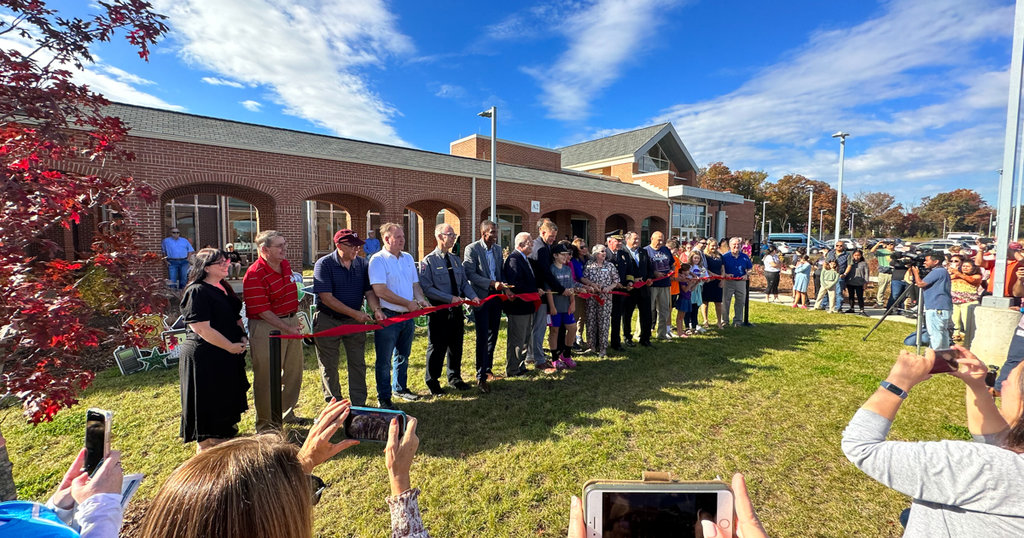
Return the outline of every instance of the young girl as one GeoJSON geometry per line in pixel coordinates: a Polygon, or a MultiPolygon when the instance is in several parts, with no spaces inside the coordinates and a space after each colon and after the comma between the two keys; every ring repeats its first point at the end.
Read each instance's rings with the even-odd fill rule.
{"type": "Polygon", "coordinates": [[[962,259],[958,256],[954,256],[951,260],[948,270],[951,277],[951,292],[953,304],[953,310],[954,340],[962,341],[966,330],[966,322],[969,305],[978,301],[979,295],[978,289],[983,277],[970,259],[962,259]]]}
{"type": "Polygon", "coordinates": [[[689,263],[681,263],[679,266],[678,278],[679,286],[679,295],[675,307],[677,311],[676,320],[676,331],[677,337],[684,338],[690,336],[690,331],[686,329],[686,323],[689,318],[689,314],[692,307],[691,300],[691,287],[694,282],[690,272],[691,267],[689,263]]]}
{"type": "MultiPolygon", "coordinates": [[[[572,346],[575,341],[576,328],[575,309],[575,301],[571,295],[550,293],[546,295],[549,312],[549,346],[552,356],[552,363],[556,369],[574,368],[576,364],[572,358],[572,346]]],[[[552,260],[551,271],[553,275],[564,288],[569,290],[582,285],[574,280],[571,267],[567,264],[571,250],[566,242],[557,244],[552,247],[552,260]]]]}
{"type": "Polygon", "coordinates": [[[851,266],[849,274],[846,284],[849,296],[849,308],[845,313],[854,313],[854,308],[856,302],[859,307],[859,314],[866,315],[864,307],[864,288],[868,281],[869,277],[869,267],[865,259],[862,251],[859,249],[853,252],[849,262],[851,266]]]}
{"type": "Polygon", "coordinates": [[[838,283],[840,276],[837,270],[837,263],[834,261],[826,261],[820,276],[820,281],[821,285],[818,291],[815,306],[815,308],[821,308],[823,299],[827,296],[829,301],[828,311],[831,313],[837,313],[835,285],[838,283]]]}
{"type": "Polygon", "coordinates": [[[689,259],[690,265],[690,275],[693,279],[690,292],[691,296],[691,301],[690,310],[687,314],[684,320],[687,326],[688,331],[699,334],[706,331],[698,322],[698,315],[699,309],[703,302],[702,294],[704,283],[702,279],[708,276],[707,270],[703,266],[703,257],[700,251],[695,249],[691,254],[689,259]]]}
{"type": "Polygon", "coordinates": [[[793,287],[793,302],[791,307],[799,307],[806,310],[808,304],[807,291],[810,278],[811,266],[809,256],[803,255],[794,268],[793,287]]]}

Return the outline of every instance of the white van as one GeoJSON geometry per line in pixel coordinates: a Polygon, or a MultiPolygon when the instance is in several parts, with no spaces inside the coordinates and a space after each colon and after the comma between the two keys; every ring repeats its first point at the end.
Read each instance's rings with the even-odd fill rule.
{"type": "Polygon", "coordinates": [[[964,233],[954,232],[947,235],[947,240],[962,241],[966,241],[973,242],[982,237],[980,234],[972,233],[964,233]]]}

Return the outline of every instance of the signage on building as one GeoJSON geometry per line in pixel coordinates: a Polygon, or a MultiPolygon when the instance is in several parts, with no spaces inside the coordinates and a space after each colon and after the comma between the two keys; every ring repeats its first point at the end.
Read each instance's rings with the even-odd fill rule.
{"type": "Polygon", "coordinates": [[[531,201],[531,212],[535,213],[539,213],[540,211],[540,203],[541,202],[533,200],[535,201],[531,201]]]}

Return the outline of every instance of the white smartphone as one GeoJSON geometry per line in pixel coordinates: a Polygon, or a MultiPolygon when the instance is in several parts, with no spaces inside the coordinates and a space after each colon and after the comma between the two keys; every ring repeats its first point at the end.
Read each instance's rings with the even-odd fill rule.
{"type": "Polygon", "coordinates": [[[633,481],[590,481],[585,485],[583,499],[588,538],[620,538],[662,536],[703,538],[701,519],[715,521],[731,537],[733,532],[733,495],[727,483],[719,481],[695,482],[663,482],[649,483],[633,481]]]}
{"type": "Polygon", "coordinates": [[[85,440],[86,457],[83,470],[91,476],[110,452],[110,436],[112,417],[112,412],[96,408],[87,409],[85,440]]]}

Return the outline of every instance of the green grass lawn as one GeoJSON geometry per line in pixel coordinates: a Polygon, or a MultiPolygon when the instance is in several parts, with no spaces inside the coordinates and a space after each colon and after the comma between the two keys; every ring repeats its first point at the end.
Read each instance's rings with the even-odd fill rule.
{"type": "MultiPolygon", "coordinates": [[[[494,382],[492,394],[458,393],[399,406],[419,420],[420,450],[412,472],[413,485],[422,488],[421,507],[432,536],[565,536],[570,498],[590,478],[638,479],[643,470],[669,471],[681,479],[705,480],[745,471],[754,503],[772,536],[897,536],[902,533],[897,518],[910,500],[871,481],[850,464],[840,451],[841,430],[887,372],[909,330],[907,324],[887,322],[865,343],[860,340],[874,320],[753,303],[753,329],[729,329],[601,360],[585,355],[577,370],[494,382]]],[[[100,374],[76,407],[60,412],[53,422],[34,427],[23,424],[17,409],[9,409],[2,422],[21,498],[45,500],[82,444],[85,408],[95,406],[114,411],[113,446],[123,452],[125,472],[142,472],[148,476],[132,505],[143,505],[173,469],[195,452],[177,439],[180,406],[177,371],[148,372],[122,378],[116,368],[100,374]]],[[[314,511],[317,536],[386,536],[390,518],[384,501],[388,488],[381,446],[357,446],[319,467],[317,473],[331,485],[314,511]]],[[[910,440],[967,439],[962,388],[957,380],[944,375],[916,387],[895,422],[890,438],[910,440]]],[[[315,354],[308,347],[300,415],[315,416],[322,402],[315,354]]],[[[424,393],[425,331],[419,328],[410,369],[410,387],[424,393]]],[[[465,342],[464,377],[471,380],[475,335],[469,330],[465,342]]],[[[253,432],[254,416],[252,409],[243,418],[240,431],[253,432]]],[[[505,342],[502,336],[495,372],[503,371],[505,342]]],[[[372,367],[368,375],[372,403],[374,393],[372,367]]]]}

